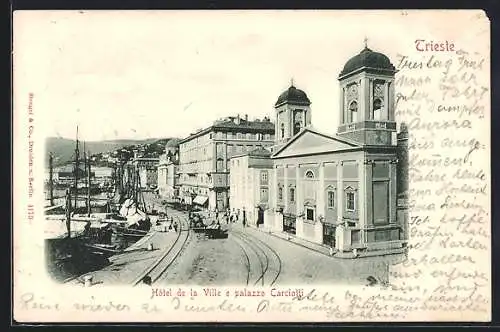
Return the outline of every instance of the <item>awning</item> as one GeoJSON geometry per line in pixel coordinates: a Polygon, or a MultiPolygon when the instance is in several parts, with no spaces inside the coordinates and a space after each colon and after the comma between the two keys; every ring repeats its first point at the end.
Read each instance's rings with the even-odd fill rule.
{"type": "Polygon", "coordinates": [[[206,196],[201,195],[197,195],[193,201],[196,204],[201,205],[205,204],[208,199],[208,197],[206,196]]]}

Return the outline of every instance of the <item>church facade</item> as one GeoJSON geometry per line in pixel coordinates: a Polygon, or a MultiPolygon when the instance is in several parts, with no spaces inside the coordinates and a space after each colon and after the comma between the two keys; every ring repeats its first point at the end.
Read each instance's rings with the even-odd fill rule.
{"type": "Polygon", "coordinates": [[[346,63],[338,78],[340,91],[339,125],[334,136],[316,131],[311,125],[312,116],[311,103],[305,92],[292,86],[280,95],[275,105],[276,118],[275,127],[275,144],[272,149],[273,164],[270,176],[270,202],[264,216],[264,227],[276,232],[287,232],[301,238],[331,247],[338,255],[345,254],[355,256],[364,251],[386,253],[401,251],[406,242],[406,218],[398,217],[397,204],[399,190],[397,183],[398,168],[394,94],[395,67],[386,56],[366,47],[346,63]]]}

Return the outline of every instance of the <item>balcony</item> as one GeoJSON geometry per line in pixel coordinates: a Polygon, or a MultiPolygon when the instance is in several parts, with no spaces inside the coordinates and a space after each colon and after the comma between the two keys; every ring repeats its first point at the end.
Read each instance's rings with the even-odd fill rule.
{"type": "Polygon", "coordinates": [[[211,178],[212,179],[211,183],[212,183],[214,188],[226,188],[229,186],[228,175],[229,174],[212,173],[211,178]]]}
{"type": "Polygon", "coordinates": [[[339,126],[338,131],[340,133],[348,131],[358,130],[365,129],[379,129],[392,130],[396,130],[396,124],[394,121],[382,120],[379,121],[375,120],[367,120],[361,121],[355,123],[343,124],[339,126]]]}

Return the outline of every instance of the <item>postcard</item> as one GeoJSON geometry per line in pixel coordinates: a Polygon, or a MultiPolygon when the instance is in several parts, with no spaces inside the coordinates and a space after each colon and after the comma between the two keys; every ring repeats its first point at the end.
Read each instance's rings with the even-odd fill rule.
{"type": "Polygon", "coordinates": [[[491,321],[490,23],[486,12],[477,10],[159,11],[74,11],[16,11],[13,15],[13,198],[13,321],[20,323],[63,322],[388,322],[491,321]]]}

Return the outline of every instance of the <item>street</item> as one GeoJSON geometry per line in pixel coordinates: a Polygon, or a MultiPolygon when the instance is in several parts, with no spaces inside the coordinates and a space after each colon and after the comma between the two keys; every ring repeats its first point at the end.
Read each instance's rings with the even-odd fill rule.
{"type": "MultiPolygon", "coordinates": [[[[227,229],[227,236],[220,238],[209,238],[205,232],[196,232],[189,228],[188,212],[166,208],[154,194],[146,193],[145,198],[147,203],[168,215],[178,222],[181,227],[179,232],[170,232],[152,231],[130,247],[121,254],[110,257],[110,264],[103,268],[92,272],[94,284],[128,284],[137,285],[147,280],[158,286],[176,285],[261,286],[349,284],[367,284],[367,278],[371,276],[382,281],[388,281],[388,263],[385,257],[368,257],[353,259],[340,259],[311,249],[288,240],[284,237],[251,227],[245,227],[240,223],[222,224],[223,229],[227,229]],[[151,252],[148,247],[155,248],[151,252]]],[[[80,277],[69,282],[76,283],[83,283],[80,277]]]]}
{"type": "Polygon", "coordinates": [[[255,286],[321,284],[341,283],[350,284],[366,284],[367,277],[374,276],[385,281],[387,277],[387,264],[380,257],[373,257],[357,259],[345,259],[333,258],[295,244],[256,229],[233,224],[229,228],[229,235],[227,239],[208,239],[198,234],[192,233],[191,238],[186,247],[162,278],[158,282],[158,284],[170,285],[174,284],[185,285],[246,285],[255,286]]]}

